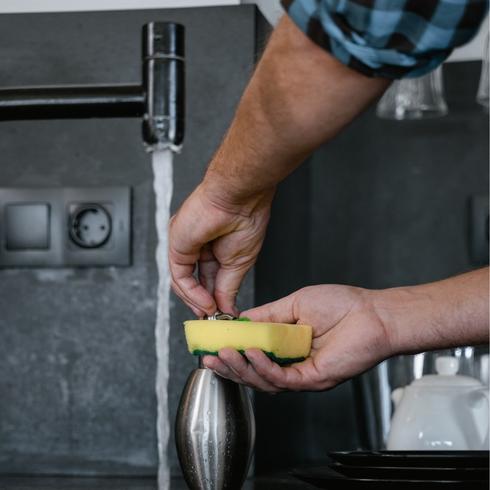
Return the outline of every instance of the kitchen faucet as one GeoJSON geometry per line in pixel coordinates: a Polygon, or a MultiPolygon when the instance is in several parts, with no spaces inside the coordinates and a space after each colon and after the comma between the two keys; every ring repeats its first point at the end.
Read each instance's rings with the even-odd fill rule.
{"type": "Polygon", "coordinates": [[[101,118],[141,117],[143,138],[148,149],[169,149],[179,151],[183,142],[184,130],[185,96],[185,82],[184,59],[185,54],[184,25],[168,22],[150,22],[143,27],[143,50],[142,57],[143,73],[141,85],[105,85],[18,87],[0,88],[0,121],[22,120],[101,118]]]}

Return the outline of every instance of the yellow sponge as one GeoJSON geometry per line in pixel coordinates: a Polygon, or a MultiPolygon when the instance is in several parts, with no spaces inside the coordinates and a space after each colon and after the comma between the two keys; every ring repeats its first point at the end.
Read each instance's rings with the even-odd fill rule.
{"type": "Polygon", "coordinates": [[[226,347],[234,348],[242,353],[247,349],[254,348],[259,348],[274,361],[283,364],[302,361],[309,355],[311,349],[312,329],[309,325],[296,325],[276,323],[269,323],[246,321],[220,320],[192,320],[184,322],[186,339],[189,351],[195,355],[217,355],[219,350],[226,347]]]}

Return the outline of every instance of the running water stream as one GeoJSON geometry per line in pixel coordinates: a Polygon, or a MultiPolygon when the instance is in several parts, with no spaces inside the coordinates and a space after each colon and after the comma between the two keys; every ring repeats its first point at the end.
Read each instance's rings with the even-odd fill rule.
{"type": "Polygon", "coordinates": [[[156,260],[159,276],[157,306],[157,313],[155,329],[157,364],[156,383],[157,405],[157,429],[159,462],[158,477],[158,490],[170,490],[170,471],[167,452],[170,429],[168,411],[169,346],[170,310],[170,274],[167,257],[168,243],[168,226],[173,184],[172,167],[173,155],[172,150],[155,150],[152,154],[152,163],[154,175],[154,189],[156,200],[156,225],[158,241],[156,252],[156,260]]]}

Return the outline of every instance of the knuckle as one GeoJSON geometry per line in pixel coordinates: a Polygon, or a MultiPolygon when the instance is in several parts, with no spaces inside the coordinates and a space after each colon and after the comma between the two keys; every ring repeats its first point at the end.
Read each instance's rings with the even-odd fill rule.
{"type": "Polygon", "coordinates": [[[263,389],[264,385],[264,381],[263,377],[259,376],[261,375],[255,371],[251,365],[247,365],[247,366],[244,370],[242,377],[246,382],[257,387],[259,389],[263,389]]]}
{"type": "Polygon", "coordinates": [[[237,364],[236,364],[232,366],[229,366],[230,370],[237,376],[244,380],[246,380],[246,368],[244,368],[244,366],[237,364]]]}
{"type": "Polygon", "coordinates": [[[267,372],[269,371],[262,366],[258,365],[255,366],[254,364],[254,370],[261,376],[265,378],[267,378],[269,373],[267,372]]]}
{"type": "Polygon", "coordinates": [[[250,365],[247,365],[242,368],[242,373],[241,375],[243,379],[250,383],[255,383],[257,380],[257,376],[254,372],[250,365]]]}
{"type": "Polygon", "coordinates": [[[246,382],[248,382],[250,381],[250,377],[248,375],[246,370],[241,367],[236,370],[237,375],[246,382]]]}
{"type": "Polygon", "coordinates": [[[265,369],[262,369],[258,374],[269,383],[273,384],[274,385],[279,386],[278,381],[280,380],[279,379],[265,369]]]}

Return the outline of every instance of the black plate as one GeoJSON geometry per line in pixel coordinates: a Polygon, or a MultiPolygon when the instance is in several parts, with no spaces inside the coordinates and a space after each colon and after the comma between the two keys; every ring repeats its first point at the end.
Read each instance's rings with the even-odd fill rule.
{"type": "Polygon", "coordinates": [[[383,451],[375,452],[353,451],[351,452],[333,452],[329,453],[331,459],[344,465],[378,467],[398,467],[405,468],[409,467],[444,468],[489,468],[489,451],[383,451]]]}
{"type": "Polygon", "coordinates": [[[447,481],[425,480],[387,480],[347,478],[339,474],[326,466],[295,469],[291,473],[294,477],[309,484],[321,489],[334,490],[353,490],[357,489],[366,490],[417,490],[429,488],[431,490],[488,490],[488,481],[447,481]]]}
{"type": "Polygon", "coordinates": [[[403,467],[380,467],[358,466],[344,465],[339,463],[335,463],[329,466],[333,470],[349,478],[361,478],[387,480],[452,480],[452,481],[459,480],[463,481],[474,480],[484,480],[488,479],[488,468],[453,468],[403,467]]]}

